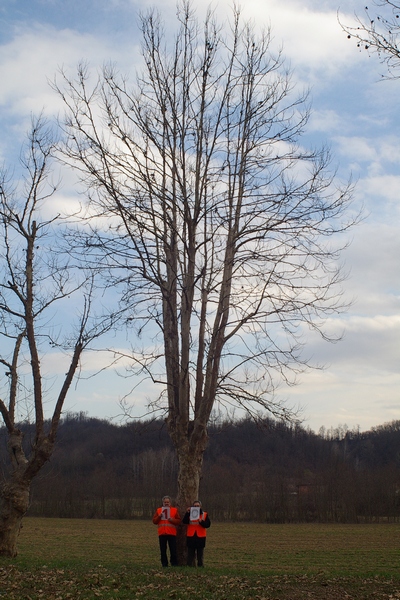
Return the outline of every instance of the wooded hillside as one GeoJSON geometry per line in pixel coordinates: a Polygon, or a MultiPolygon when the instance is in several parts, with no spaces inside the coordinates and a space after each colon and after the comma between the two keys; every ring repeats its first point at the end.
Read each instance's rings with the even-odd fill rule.
{"type": "MultiPolygon", "coordinates": [[[[400,420],[378,427],[367,432],[349,431],[343,428],[315,433],[297,426],[293,427],[271,420],[257,424],[249,419],[236,422],[214,424],[209,429],[210,440],[205,457],[204,472],[201,484],[201,498],[214,520],[256,520],[272,522],[312,521],[327,522],[368,522],[381,520],[400,521],[400,420]]],[[[150,518],[162,495],[175,495],[177,464],[163,421],[145,421],[119,425],[78,414],[66,416],[60,427],[57,446],[52,459],[33,486],[30,515],[66,517],[109,518],[150,518]]],[[[2,476],[6,471],[5,431],[0,431],[2,476]]],[[[25,425],[25,443],[30,444],[30,427],[25,425]]]]}

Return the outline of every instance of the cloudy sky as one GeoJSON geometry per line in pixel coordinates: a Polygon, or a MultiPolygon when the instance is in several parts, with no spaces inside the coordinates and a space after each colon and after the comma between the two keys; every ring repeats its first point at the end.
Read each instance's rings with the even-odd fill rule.
{"type": "MultiPolygon", "coordinates": [[[[328,428],[342,425],[363,430],[400,418],[400,123],[398,117],[399,81],[382,81],[383,68],[375,57],[357,49],[354,42],[347,40],[337,21],[338,10],[344,23],[353,23],[355,11],[361,15],[365,4],[360,0],[321,0],[241,0],[243,16],[254,19],[256,25],[271,25],[275,44],[281,44],[299,85],[311,88],[313,112],[303,143],[329,144],[340,178],[345,180],[351,175],[357,182],[354,200],[364,204],[365,220],[352,232],[352,243],[343,255],[349,275],[345,285],[346,298],[353,302],[349,311],[328,323],[332,332],[344,332],[343,341],[332,345],[310,337],[306,351],[327,368],[302,375],[296,388],[279,389],[279,397],[301,408],[304,425],[318,431],[321,426],[328,428]]],[[[9,163],[16,159],[32,115],[43,111],[50,116],[56,115],[61,107],[48,83],[61,67],[73,74],[79,61],[85,60],[95,69],[110,60],[133,75],[139,59],[137,13],[151,6],[159,7],[169,27],[173,28],[176,0],[1,0],[0,12],[0,161],[9,163]]],[[[81,381],[71,394],[66,406],[68,410],[87,412],[90,416],[111,417],[120,414],[118,402],[135,383],[103,372],[99,377],[81,381]]],[[[134,414],[139,415],[152,391],[144,386],[134,391],[134,414]]],[[[230,0],[221,0],[212,4],[223,20],[232,4],[230,0]]],[[[90,375],[99,357],[90,355],[83,362],[82,375],[90,375]]],[[[206,3],[195,0],[201,17],[206,3]]],[[[57,370],[49,361],[46,368],[57,370]]]]}

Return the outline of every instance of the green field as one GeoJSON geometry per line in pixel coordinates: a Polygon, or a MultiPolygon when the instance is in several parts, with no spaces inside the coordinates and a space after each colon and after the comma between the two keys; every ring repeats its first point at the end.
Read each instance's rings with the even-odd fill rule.
{"type": "Polygon", "coordinates": [[[400,600],[400,524],[358,525],[289,524],[275,525],[249,523],[213,523],[208,535],[204,569],[174,568],[160,569],[156,528],[151,522],[137,521],[66,520],[26,518],[20,538],[18,558],[14,559],[0,559],[0,599],[17,600],[115,599],[173,599],[234,600],[361,599],[366,598],[400,600]]]}

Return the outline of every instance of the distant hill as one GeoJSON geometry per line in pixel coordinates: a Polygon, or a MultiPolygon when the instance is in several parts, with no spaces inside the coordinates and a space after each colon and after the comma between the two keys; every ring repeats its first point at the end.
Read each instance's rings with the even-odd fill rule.
{"type": "MultiPolygon", "coordinates": [[[[251,418],[239,421],[217,423],[209,426],[209,444],[205,454],[203,476],[201,483],[201,497],[214,519],[255,520],[278,522],[294,521],[365,522],[400,519],[400,420],[362,432],[342,428],[317,434],[309,430],[268,419],[256,424],[251,418]]],[[[61,424],[54,456],[33,485],[30,514],[47,516],[101,518],[150,518],[162,495],[176,493],[177,463],[165,424],[160,420],[134,422],[124,425],[118,425],[81,414],[66,415],[61,424]]],[[[3,474],[8,467],[4,430],[0,430],[0,460],[3,474]]],[[[33,431],[29,425],[21,425],[25,431],[25,444],[33,444],[33,431]]]]}

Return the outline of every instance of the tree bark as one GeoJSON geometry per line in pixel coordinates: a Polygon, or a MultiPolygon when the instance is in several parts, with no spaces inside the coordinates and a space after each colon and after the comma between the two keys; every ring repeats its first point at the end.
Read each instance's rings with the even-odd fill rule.
{"type": "Polygon", "coordinates": [[[51,456],[55,444],[45,437],[36,442],[29,461],[25,455],[22,444],[23,434],[19,429],[15,429],[9,433],[8,449],[12,467],[11,473],[2,484],[0,491],[0,556],[15,557],[17,553],[17,543],[23,518],[29,508],[30,494],[30,488],[32,480],[51,456]]]}
{"type": "Polygon", "coordinates": [[[15,474],[1,486],[0,497],[0,556],[4,556],[14,558],[17,554],[17,543],[22,524],[22,520],[29,507],[30,485],[29,481],[15,474]]]}
{"type": "MultiPolygon", "coordinates": [[[[186,436],[183,431],[179,440],[179,431],[171,431],[171,426],[170,424],[171,437],[174,442],[177,454],[179,467],[178,472],[178,482],[177,505],[182,519],[188,507],[199,497],[199,488],[203,463],[203,457],[207,444],[208,438],[205,426],[200,433],[193,431],[193,422],[190,422],[186,436]]],[[[178,561],[179,565],[186,565],[186,525],[181,525],[178,530],[178,561]]]]}
{"type": "Polygon", "coordinates": [[[16,428],[9,432],[8,445],[8,449],[13,469],[11,474],[2,484],[0,491],[0,556],[16,557],[17,553],[17,542],[21,527],[22,519],[29,507],[30,480],[25,476],[28,463],[24,453],[22,445],[23,435],[21,431],[16,428]]]}

